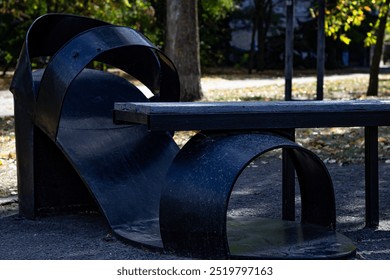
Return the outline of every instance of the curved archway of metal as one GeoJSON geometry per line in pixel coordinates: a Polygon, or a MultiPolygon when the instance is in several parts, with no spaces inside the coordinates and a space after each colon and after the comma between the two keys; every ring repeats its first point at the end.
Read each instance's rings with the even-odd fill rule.
{"type": "Polygon", "coordinates": [[[167,185],[162,193],[160,205],[160,228],[164,248],[176,253],[201,258],[232,258],[317,259],[340,258],[352,255],[356,249],[350,241],[335,231],[335,203],[332,182],[328,172],[322,161],[310,151],[279,135],[267,133],[223,133],[201,132],[187,143],[175,158],[168,172],[167,185]],[[292,158],[300,185],[302,205],[301,223],[286,221],[269,221],[262,219],[237,218],[233,221],[227,221],[227,213],[230,196],[239,175],[252,160],[262,154],[278,148],[284,148],[292,158]],[[228,239],[227,228],[230,222],[232,229],[228,239]]]}

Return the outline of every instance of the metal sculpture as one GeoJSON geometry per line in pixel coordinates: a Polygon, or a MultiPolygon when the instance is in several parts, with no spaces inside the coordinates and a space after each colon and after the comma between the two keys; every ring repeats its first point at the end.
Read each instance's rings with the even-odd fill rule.
{"type": "MultiPolygon", "coordinates": [[[[51,14],[38,18],[29,29],[11,86],[15,102],[15,121],[20,215],[31,219],[44,212],[95,207],[103,214],[114,233],[126,241],[160,250],[168,250],[178,254],[204,258],[336,258],[353,255],[355,249],[351,242],[335,232],[335,205],[332,182],[324,165],[314,154],[282,136],[257,131],[203,132],[194,137],[181,151],[172,139],[172,130],[152,131],[145,125],[126,122],[113,123],[114,103],[146,103],[179,101],[179,79],[173,63],[139,32],[129,28],[73,15],[51,14]],[[302,204],[302,224],[288,225],[283,221],[276,229],[289,240],[274,248],[262,248],[261,244],[246,244],[227,240],[226,214],[229,198],[235,181],[245,166],[255,157],[275,148],[285,148],[293,159],[301,186],[302,204]],[[146,85],[155,96],[147,97],[129,81],[105,71],[87,68],[96,61],[117,67],[146,85]],[[40,57],[51,57],[44,68],[33,71],[31,61],[40,57]],[[218,164],[222,157],[225,163],[222,167],[218,164]]],[[[238,230],[253,224],[241,219],[238,230]]]]}

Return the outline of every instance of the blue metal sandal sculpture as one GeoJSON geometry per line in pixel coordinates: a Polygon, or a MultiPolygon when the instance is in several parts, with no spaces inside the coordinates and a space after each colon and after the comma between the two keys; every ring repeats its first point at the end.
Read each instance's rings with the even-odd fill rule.
{"type": "Polygon", "coordinates": [[[148,133],[147,129],[139,125],[115,126],[112,120],[113,103],[117,101],[150,101],[135,86],[124,79],[110,73],[86,68],[94,59],[119,68],[139,80],[153,92],[156,100],[179,101],[179,81],[173,64],[142,35],[130,28],[116,26],[92,19],[68,15],[49,14],[37,19],[29,29],[11,87],[15,98],[16,140],[18,159],[20,213],[29,218],[51,208],[68,208],[75,205],[84,205],[90,201],[91,195],[113,229],[127,239],[142,243],[145,238],[158,247],[161,243],[158,231],[158,218],[161,183],[170,164],[178,149],[170,133],[148,133]],[[45,69],[32,72],[30,62],[33,58],[51,56],[45,69]],[[156,227],[156,232],[144,232],[140,229],[131,230],[136,221],[148,221],[156,227]]]}
{"type": "Polygon", "coordinates": [[[349,240],[335,232],[335,206],[332,182],[325,167],[317,156],[280,135],[265,132],[215,133],[205,131],[193,138],[181,151],[172,138],[172,132],[150,132],[145,125],[131,124],[113,124],[114,102],[166,102],[179,101],[179,79],[173,63],[141,34],[130,28],[112,25],[101,21],[72,15],[48,14],[37,19],[28,31],[11,86],[15,102],[15,121],[20,215],[33,218],[47,211],[97,207],[115,233],[126,241],[160,250],[172,251],[176,254],[199,258],[340,258],[352,256],[356,249],[349,240]],[[275,246],[264,245],[274,241],[260,232],[268,225],[262,220],[249,222],[243,218],[228,240],[226,213],[231,191],[242,170],[257,156],[277,148],[285,148],[292,157],[300,183],[302,200],[302,222],[298,223],[281,221],[277,230],[283,238],[275,241],[275,246]],[[87,68],[95,60],[121,69],[147,86],[155,96],[148,98],[128,80],[103,71],[87,68]],[[249,228],[257,228],[259,235],[255,243],[249,243],[236,232],[249,228]],[[41,57],[51,57],[44,69],[32,71],[31,60],[41,57]],[[229,154],[222,169],[218,162],[225,153],[229,154]],[[219,171],[217,178],[212,176],[219,171]]]}

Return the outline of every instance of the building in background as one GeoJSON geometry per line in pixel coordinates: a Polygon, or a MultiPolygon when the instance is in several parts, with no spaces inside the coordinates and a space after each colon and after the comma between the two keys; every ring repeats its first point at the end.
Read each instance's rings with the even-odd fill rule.
{"type": "MultiPolygon", "coordinates": [[[[231,17],[230,26],[232,33],[230,44],[231,48],[230,60],[234,63],[241,64],[249,64],[251,44],[253,44],[254,50],[258,53],[259,48],[264,47],[265,54],[264,57],[266,67],[272,69],[283,69],[284,65],[285,41],[286,15],[286,0],[264,0],[265,6],[271,8],[264,16],[264,25],[266,33],[264,46],[259,46],[257,38],[257,33],[253,36],[254,19],[255,7],[254,0],[242,0],[239,5],[239,10],[231,17]]],[[[314,69],[316,65],[317,33],[317,20],[313,16],[312,10],[315,6],[315,0],[295,0],[294,19],[294,68],[310,69],[314,69]]],[[[326,67],[329,69],[345,67],[367,67],[369,64],[369,48],[365,48],[362,40],[353,40],[349,46],[341,42],[337,41],[327,37],[325,50],[326,54],[326,67]]]]}

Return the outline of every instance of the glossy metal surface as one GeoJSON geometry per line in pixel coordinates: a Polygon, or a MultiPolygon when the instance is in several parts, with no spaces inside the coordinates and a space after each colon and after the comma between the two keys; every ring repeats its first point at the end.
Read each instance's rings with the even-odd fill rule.
{"type": "MultiPolygon", "coordinates": [[[[302,231],[305,236],[300,242],[281,227],[275,231],[292,237],[279,246],[289,248],[289,254],[284,258],[299,258],[303,255],[307,258],[324,258],[324,250],[311,250],[312,246],[320,240],[323,245],[338,242],[335,231],[335,203],[332,182],[327,170],[320,159],[316,155],[281,136],[254,132],[248,133],[202,132],[190,140],[182,149],[173,162],[168,174],[167,185],[162,194],[160,210],[160,220],[162,237],[165,248],[186,255],[203,258],[225,258],[238,257],[229,248],[238,246],[233,243],[242,242],[241,237],[229,243],[227,233],[227,212],[229,199],[235,182],[243,170],[254,158],[273,149],[284,148],[290,155],[295,167],[300,185],[302,205],[302,216],[301,223],[306,229],[302,231]],[[299,242],[300,251],[293,251],[299,242]],[[313,230],[312,224],[323,230],[313,230]],[[327,233],[324,238],[323,232],[327,233]]],[[[346,246],[340,246],[339,250],[328,252],[327,257],[350,256],[355,250],[351,243],[346,246]]],[[[275,254],[266,249],[254,254],[238,250],[243,258],[250,257],[271,257],[275,254]]],[[[255,250],[260,244],[252,244],[255,250]]],[[[304,228],[297,227],[298,232],[304,228]]],[[[241,230],[246,230],[244,225],[241,230]]]]}
{"type": "MultiPolygon", "coordinates": [[[[355,251],[335,233],[335,212],[332,183],[325,167],[315,155],[282,136],[255,132],[225,133],[204,132],[193,138],[180,152],[169,131],[150,132],[146,126],[137,124],[113,124],[113,103],[165,101],[179,101],[179,80],[174,65],[142,35],[131,29],[77,16],[49,14],[37,19],[29,30],[11,86],[14,95],[20,215],[33,219],[44,212],[98,208],[105,217],[112,230],[126,241],[201,258],[261,258],[265,255],[279,257],[285,250],[261,249],[261,233],[269,232],[269,227],[256,227],[262,232],[256,235],[254,246],[246,241],[252,237],[238,238],[233,226],[232,239],[228,240],[226,226],[226,210],[232,188],[241,171],[254,157],[276,148],[284,148],[292,159],[301,185],[303,227],[283,224],[276,227],[278,233],[289,237],[290,243],[285,243],[290,249],[302,242],[317,247],[316,253],[290,254],[285,258],[321,258],[342,257],[355,251]],[[94,60],[120,68],[146,85],[155,96],[149,99],[129,81],[109,73],[85,68],[94,60]],[[41,56],[51,56],[49,63],[43,70],[31,71],[31,59],[41,56]],[[336,242],[342,242],[342,249],[323,251],[323,244],[333,246],[336,242]]],[[[251,228],[254,222],[234,221],[239,230],[251,228]]],[[[260,222],[263,226],[273,224],[260,222]]]]}
{"type": "Polygon", "coordinates": [[[152,100],[179,101],[179,80],[173,64],[142,35],[132,29],[76,16],[50,14],[37,19],[29,30],[11,87],[15,100],[16,138],[17,146],[20,214],[31,219],[46,211],[59,211],[72,209],[99,208],[114,231],[131,241],[161,248],[161,240],[158,229],[158,212],[162,181],[170,164],[178,149],[169,132],[149,133],[145,127],[140,125],[125,125],[118,127],[112,121],[113,104],[119,100],[124,101],[151,102],[136,87],[126,80],[110,73],[84,68],[93,60],[104,62],[122,69],[145,84],[155,95],[152,100]],[[52,56],[44,70],[32,71],[30,61],[37,56],[52,56]],[[135,229],[134,224],[144,225],[135,229]]]}

